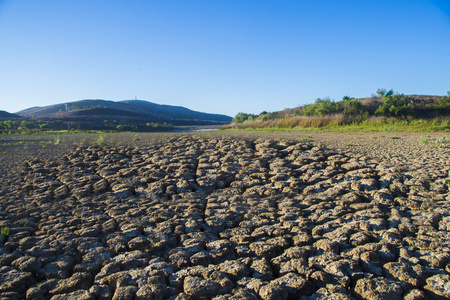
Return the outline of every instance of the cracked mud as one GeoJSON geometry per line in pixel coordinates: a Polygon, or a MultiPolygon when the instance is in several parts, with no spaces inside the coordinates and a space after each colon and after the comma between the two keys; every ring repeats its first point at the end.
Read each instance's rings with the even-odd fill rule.
{"type": "Polygon", "coordinates": [[[445,182],[450,176],[449,149],[431,149],[425,152],[397,149],[397,154],[380,148],[342,149],[301,141],[259,138],[251,140],[232,137],[208,138],[185,135],[152,145],[128,146],[82,146],[69,151],[59,159],[41,158],[25,159],[15,176],[4,176],[0,191],[0,227],[10,227],[10,234],[4,245],[0,245],[0,299],[312,299],[450,299],[450,195],[445,182]]]}

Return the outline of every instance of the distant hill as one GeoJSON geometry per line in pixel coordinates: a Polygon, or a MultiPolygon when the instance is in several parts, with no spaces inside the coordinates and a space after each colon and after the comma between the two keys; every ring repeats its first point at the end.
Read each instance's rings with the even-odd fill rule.
{"type": "Polygon", "coordinates": [[[61,120],[66,123],[68,127],[74,127],[84,129],[113,129],[112,126],[123,125],[135,126],[139,129],[144,127],[150,123],[155,123],[159,124],[166,123],[177,126],[194,125],[223,125],[231,122],[232,118],[228,116],[219,114],[212,114],[195,111],[180,106],[162,105],[142,100],[134,100],[114,101],[95,99],[97,100],[84,100],[53,105],[42,107],[35,107],[23,110],[16,114],[39,122],[61,120]]]}
{"type": "Polygon", "coordinates": [[[114,110],[114,115],[120,114],[119,111],[123,111],[126,116],[128,114],[124,112],[130,112],[141,116],[152,117],[156,119],[174,120],[179,119],[193,119],[229,122],[231,117],[219,114],[212,114],[194,111],[184,107],[179,106],[163,105],[141,100],[126,100],[122,101],[96,100],[83,100],[79,101],[53,105],[42,107],[36,107],[23,110],[17,113],[19,116],[35,118],[55,116],[68,116],[76,114],[82,110],[86,111],[82,115],[94,115],[99,113],[103,115],[107,114],[107,110],[102,112],[101,109],[108,109],[114,110]]]}

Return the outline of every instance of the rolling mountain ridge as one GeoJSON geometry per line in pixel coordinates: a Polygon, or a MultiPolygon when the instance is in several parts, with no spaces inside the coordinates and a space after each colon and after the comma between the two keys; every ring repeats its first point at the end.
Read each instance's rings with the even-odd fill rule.
{"type": "Polygon", "coordinates": [[[64,128],[114,130],[121,128],[120,130],[132,130],[145,131],[154,129],[161,125],[165,127],[172,126],[222,125],[231,122],[232,118],[228,116],[219,114],[212,114],[195,111],[180,106],[162,105],[142,100],[131,100],[115,101],[95,99],[96,100],[87,99],[78,101],[58,104],[41,107],[34,107],[19,111],[16,115],[39,124],[43,123],[48,124],[49,128],[58,129],[64,128]]]}
{"type": "Polygon", "coordinates": [[[121,114],[129,116],[131,112],[136,116],[150,118],[154,118],[160,120],[184,120],[189,119],[206,120],[224,122],[229,122],[231,117],[219,114],[212,114],[195,111],[180,106],[162,105],[142,100],[125,100],[121,101],[97,100],[83,100],[79,101],[53,105],[42,107],[36,107],[23,110],[17,113],[19,115],[23,117],[34,118],[61,117],[67,117],[81,114],[85,116],[94,115],[108,115],[109,112],[113,115],[121,115],[121,114]]]}

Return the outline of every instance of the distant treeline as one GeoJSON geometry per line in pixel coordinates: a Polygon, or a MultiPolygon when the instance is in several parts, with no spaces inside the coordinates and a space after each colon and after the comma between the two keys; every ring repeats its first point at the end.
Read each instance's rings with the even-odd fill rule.
{"type": "MultiPolygon", "coordinates": [[[[446,117],[450,116],[450,90],[447,95],[437,99],[431,104],[424,103],[419,97],[409,96],[395,92],[393,90],[377,89],[377,97],[368,98],[368,101],[363,101],[352,97],[346,96],[340,101],[333,101],[329,99],[316,99],[313,104],[309,104],[293,109],[277,112],[268,112],[264,111],[258,115],[250,114],[241,112],[236,115],[232,122],[236,124],[251,123],[259,122],[259,123],[278,120],[300,116],[309,117],[313,117],[340,116],[341,122],[346,123],[362,122],[372,117],[379,117],[394,118],[400,120],[411,120],[419,118],[427,118],[446,117]]],[[[273,121],[268,123],[273,125],[273,121]]]]}
{"type": "MultiPolygon", "coordinates": [[[[6,120],[2,122],[0,120],[0,133],[6,134],[19,133],[31,133],[55,130],[81,130],[86,128],[82,128],[73,122],[65,122],[61,120],[46,121],[26,120],[19,121],[15,120],[6,120]]],[[[173,125],[165,122],[161,123],[151,122],[144,125],[115,124],[117,122],[108,122],[105,120],[102,125],[102,127],[96,126],[102,130],[117,131],[123,132],[127,131],[140,132],[169,131],[173,130],[173,125]]]]}

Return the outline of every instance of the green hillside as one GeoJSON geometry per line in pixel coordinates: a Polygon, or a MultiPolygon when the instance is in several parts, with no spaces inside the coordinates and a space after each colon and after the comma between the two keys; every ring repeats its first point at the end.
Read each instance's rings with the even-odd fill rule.
{"type": "Polygon", "coordinates": [[[376,96],[368,98],[356,98],[345,96],[341,101],[335,101],[328,99],[317,99],[313,103],[277,112],[263,112],[257,115],[240,112],[233,119],[233,124],[224,128],[248,129],[253,128],[272,128],[276,129],[289,128],[321,128],[330,129],[338,127],[362,126],[369,127],[392,124],[421,127],[431,122],[439,130],[447,130],[450,119],[450,91],[444,96],[416,95],[406,95],[395,92],[393,90],[379,89],[376,96]]]}

